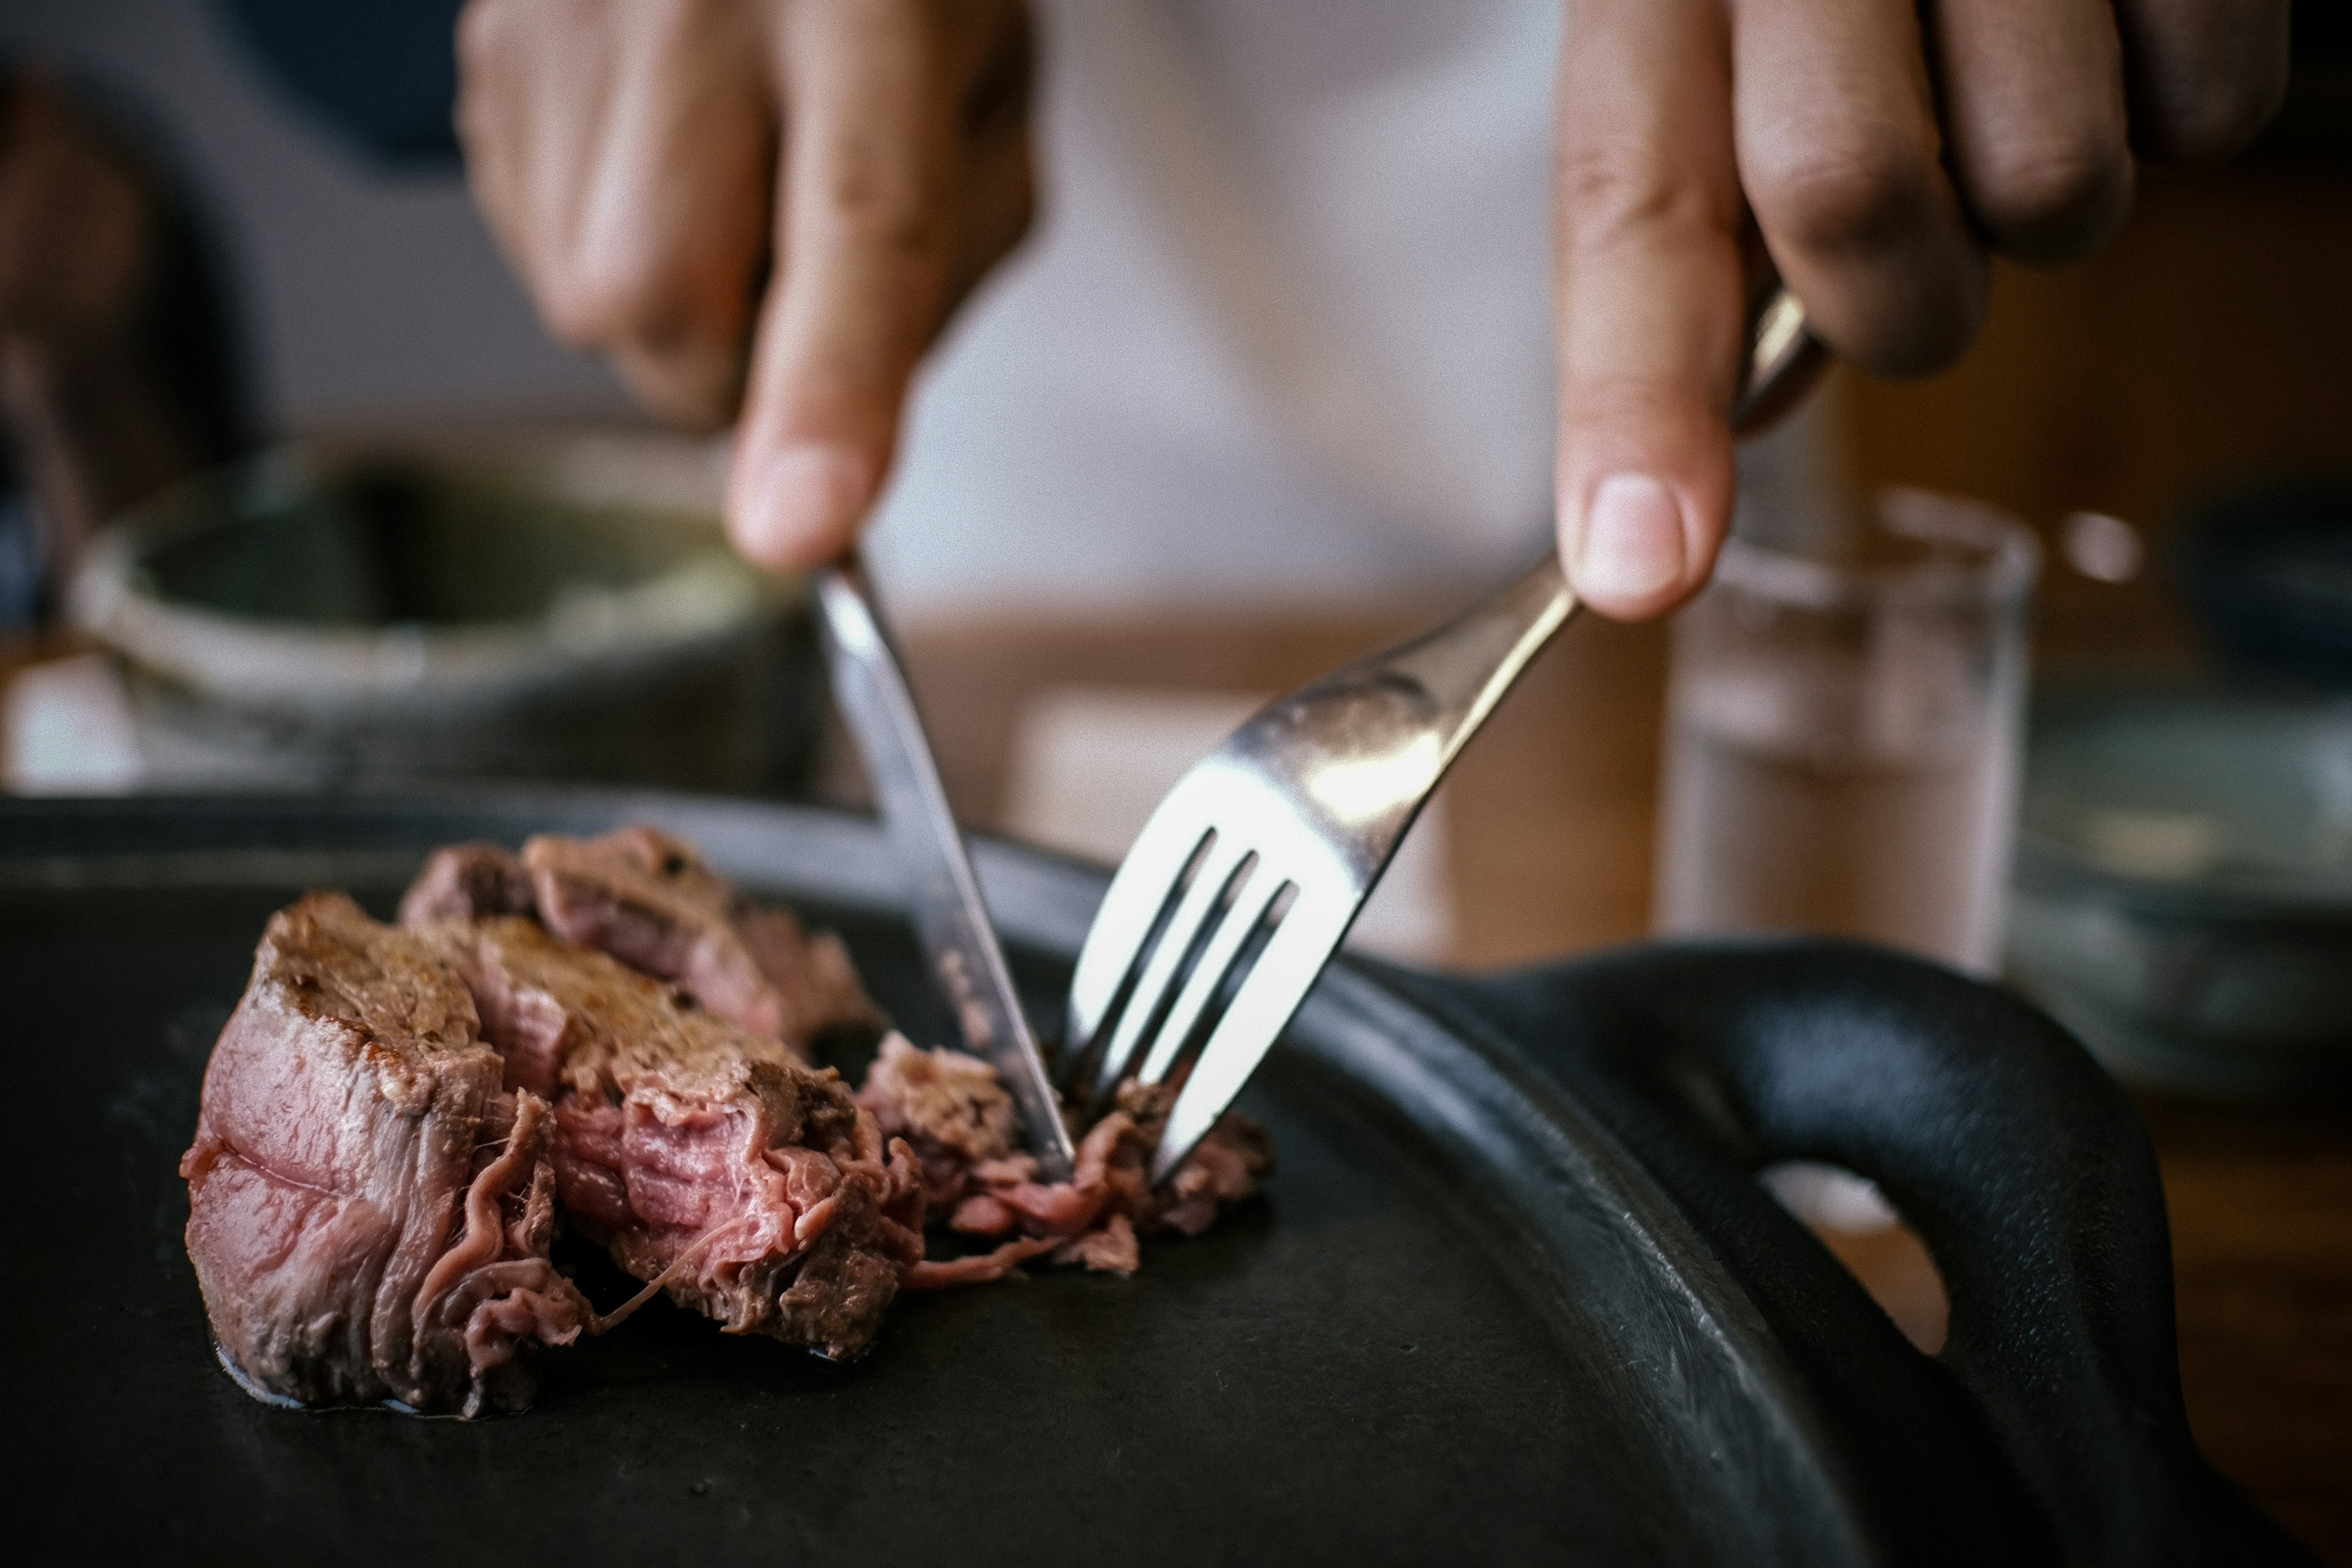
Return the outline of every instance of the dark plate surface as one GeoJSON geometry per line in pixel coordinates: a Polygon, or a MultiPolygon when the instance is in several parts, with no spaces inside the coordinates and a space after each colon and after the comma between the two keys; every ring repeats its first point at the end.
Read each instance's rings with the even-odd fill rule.
{"type": "MultiPolygon", "coordinates": [[[[1061,1272],[904,1302],[865,1362],[835,1367],[656,1303],[604,1341],[547,1357],[545,1392],[530,1415],[470,1424],[371,1411],[284,1412],[247,1399],[216,1365],[181,1234],[187,1203],[173,1166],[192,1131],[201,1067],[268,912],[309,885],[347,885],[381,913],[429,845],[652,817],[691,835],[738,878],[844,931],[875,992],[919,1040],[940,1040],[871,829],[828,815],[654,797],[504,794],[434,800],[0,805],[0,967],[18,1114],[5,1152],[11,1321],[5,1483],[21,1527],[107,1559],[713,1561],[1510,1561],[1831,1563],[1870,1556],[1848,1467],[1748,1296],[1609,1133],[1509,1058],[1444,1026],[1370,971],[1335,969],[1244,1101],[1275,1130],[1283,1162],[1265,1196],[1202,1239],[1153,1239],[1134,1279],[1061,1272]]],[[[1101,879],[1046,858],[988,847],[981,868],[1024,981],[1049,1022],[1101,879]]],[[[591,1268],[583,1278],[608,1306],[620,1281],[591,1268]]]]}

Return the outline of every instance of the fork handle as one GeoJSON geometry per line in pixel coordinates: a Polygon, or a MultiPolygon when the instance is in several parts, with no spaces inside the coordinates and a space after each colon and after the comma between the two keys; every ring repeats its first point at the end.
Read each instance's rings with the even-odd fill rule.
{"type": "MultiPolygon", "coordinates": [[[[1565,578],[1557,551],[1547,551],[1542,558],[1497,592],[1427,634],[1355,665],[1336,679],[1387,682],[1400,678],[1416,684],[1433,706],[1427,718],[1441,736],[1436,768],[1441,774],[1537,654],[1575,611],[1578,601],[1565,578]]],[[[1780,408],[1823,352],[1800,301],[1776,283],[1749,320],[1748,363],[1729,416],[1734,434],[1744,433],[1780,408]]]]}

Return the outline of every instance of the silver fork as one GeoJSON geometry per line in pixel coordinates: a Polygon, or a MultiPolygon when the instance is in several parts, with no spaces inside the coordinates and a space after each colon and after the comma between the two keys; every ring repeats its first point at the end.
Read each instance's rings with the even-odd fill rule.
{"type": "MultiPolygon", "coordinates": [[[[1425,636],[1355,663],[1267,705],[1183,776],[1160,804],[1116,873],[1076,961],[1056,1076],[1087,1122],[1106,1110],[1124,1079],[1157,1085],[1190,1061],[1152,1161],[1151,1181],[1164,1180],[1233,1101],[1340,943],[1414,818],[1465,742],[1577,606],[1554,552],[1492,596],[1425,636]]],[[[1733,410],[1735,426],[1751,422],[1818,351],[1798,302],[1777,289],[1752,321],[1743,390],[1733,410]]]]}

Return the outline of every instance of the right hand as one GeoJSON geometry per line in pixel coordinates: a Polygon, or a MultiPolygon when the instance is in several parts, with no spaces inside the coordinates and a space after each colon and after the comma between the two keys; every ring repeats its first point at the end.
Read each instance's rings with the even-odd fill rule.
{"type": "Polygon", "coordinates": [[[476,198],[556,337],[606,355],[642,402],[670,421],[708,429],[739,419],[727,508],[730,533],[746,556],[780,569],[831,561],[850,546],[888,474],[912,372],[964,297],[1027,230],[1034,197],[1027,104],[1032,77],[1031,29],[1024,0],[469,0],[458,24],[458,128],[476,198]]]}

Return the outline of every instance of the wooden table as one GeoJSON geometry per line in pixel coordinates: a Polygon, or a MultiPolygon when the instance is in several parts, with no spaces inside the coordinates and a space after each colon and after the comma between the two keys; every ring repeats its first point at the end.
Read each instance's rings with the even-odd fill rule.
{"type": "MultiPolygon", "coordinates": [[[[2161,1165],[2172,1220],[2182,1377],[2193,1427],[2211,1460],[2326,1560],[2352,1565],[2352,1108],[2224,1108],[2142,1100],[2161,1165]]],[[[1464,757],[1444,789],[1456,930],[1452,962],[1474,969],[1514,964],[1636,939],[1644,934],[1666,645],[1664,632],[1581,619],[1534,668],[1464,757]]],[[[975,823],[995,822],[1003,810],[1011,742],[1023,707],[1043,690],[1071,686],[1276,691],[1428,621],[1425,606],[1380,614],[1261,620],[1221,615],[1109,618],[1096,624],[962,624],[907,626],[909,660],[959,806],[975,823]]],[[[1941,1338],[1941,1296],[1924,1250],[1904,1231],[1829,1240],[1914,1337],[1941,1338]]]]}

